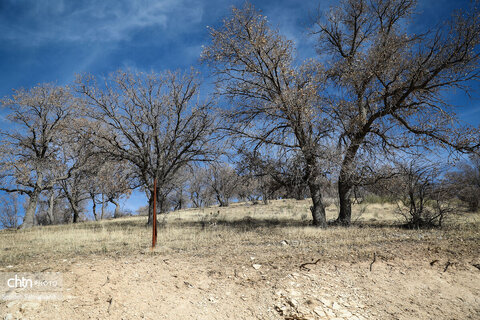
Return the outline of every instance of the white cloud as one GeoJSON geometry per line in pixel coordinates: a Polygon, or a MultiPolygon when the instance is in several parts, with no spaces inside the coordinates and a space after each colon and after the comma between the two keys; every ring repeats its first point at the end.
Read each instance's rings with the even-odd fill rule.
{"type": "MultiPolygon", "coordinates": [[[[47,43],[51,41],[78,42],[114,42],[129,39],[135,31],[151,27],[165,30],[169,28],[169,32],[180,32],[190,25],[201,20],[203,11],[199,3],[186,0],[156,0],[131,1],[125,0],[91,1],[58,1],[39,1],[23,3],[21,16],[14,21],[6,21],[0,22],[0,27],[3,31],[0,39],[18,41],[28,46],[47,43]]],[[[13,6],[19,3],[14,2],[13,6]]]]}

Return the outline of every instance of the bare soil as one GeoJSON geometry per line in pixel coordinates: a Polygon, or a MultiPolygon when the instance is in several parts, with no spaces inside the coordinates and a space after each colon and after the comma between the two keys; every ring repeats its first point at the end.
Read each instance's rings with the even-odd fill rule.
{"type": "Polygon", "coordinates": [[[189,230],[190,237],[181,247],[174,247],[175,239],[170,243],[165,239],[154,252],[146,247],[135,252],[109,251],[105,253],[45,254],[25,258],[12,265],[1,265],[0,271],[32,271],[45,270],[63,273],[64,282],[63,301],[0,301],[0,314],[6,319],[403,319],[480,319],[480,271],[475,265],[480,264],[478,227],[447,231],[409,231],[398,228],[360,226],[349,228],[332,228],[328,230],[254,226],[233,233],[217,225],[207,229],[189,230]]]}

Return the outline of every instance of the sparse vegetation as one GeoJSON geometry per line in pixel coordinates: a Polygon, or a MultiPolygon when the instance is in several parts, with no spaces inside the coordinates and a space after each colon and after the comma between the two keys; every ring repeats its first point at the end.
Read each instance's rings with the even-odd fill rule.
{"type": "MultiPolygon", "coordinates": [[[[384,242],[393,244],[397,241],[404,242],[393,235],[401,230],[402,220],[394,213],[397,207],[393,204],[354,205],[353,213],[355,225],[350,228],[332,228],[327,232],[318,232],[315,228],[309,227],[309,199],[300,201],[292,200],[274,200],[268,205],[253,205],[246,203],[236,203],[226,208],[216,207],[183,210],[161,215],[160,228],[158,235],[158,244],[160,252],[189,252],[196,250],[202,254],[216,254],[212,249],[226,250],[230,247],[239,246],[238,251],[254,249],[265,250],[285,239],[300,240],[302,251],[315,251],[318,243],[322,244],[323,254],[335,259],[347,259],[354,249],[356,259],[368,260],[380,242],[384,242]],[[251,244],[243,247],[246,240],[251,244]],[[228,244],[223,239],[229,239],[228,244]]],[[[123,256],[142,253],[148,253],[151,242],[151,228],[145,225],[147,217],[143,216],[80,223],[75,225],[45,226],[23,231],[0,231],[0,265],[13,265],[27,267],[30,262],[37,261],[40,256],[59,259],[79,256],[104,255],[123,256]]],[[[445,250],[449,248],[451,242],[458,238],[469,239],[467,245],[473,248],[478,237],[478,229],[480,222],[478,214],[463,214],[460,219],[447,221],[447,228],[441,230],[422,231],[423,235],[429,234],[430,239],[445,250]],[[437,235],[443,235],[443,241],[434,241],[437,235]]],[[[333,221],[338,211],[334,204],[326,209],[328,220],[333,221]]],[[[417,243],[416,232],[411,231],[412,244],[417,243]]],[[[427,238],[418,243],[428,243],[427,238]]]]}

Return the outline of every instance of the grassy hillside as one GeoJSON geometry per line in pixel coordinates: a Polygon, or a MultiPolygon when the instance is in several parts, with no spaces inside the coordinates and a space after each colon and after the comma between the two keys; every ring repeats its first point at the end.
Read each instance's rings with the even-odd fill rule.
{"type": "MultiPolygon", "coordinates": [[[[404,230],[398,227],[401,218],[394,214],[394,206],[390,204],[374,204],[354,206],[354,226],[348,228],[332,227],[324,231],[310,226],[309,201],[277,200],[267,205],[234,204],[226,208],[215,207],[202,209],[188,209],[159,216],[160,225],[156,253],[181,252],[193,251],[205,255],[214,254],[219,250],[244,250],[251,247],[257,250],[269,250],[282,248],[281,244],[294,243],[295,251],[314,256],[321,247],[322,256],[338,259],[370,259],[374,252],[383,252],[386,256],[398,254],[390,251],[386,248],[413,244],[417,246],[434,246],[449,252],[454,252],[457,247],[459,251],[478,249],[480,220],[478,214],[468,214],[457,216],[449,222],[445,228],[437,230],[404,230]]],[[[0,268],[30,268],[35,269],[34,264],[45,259],[56,259],[94,255],[118,256],[142,253],[150,253],[151,237],[151,228],[146,226],[146,217],[128,217],[119,219],[66,225],[38,227],[28,230],[9,231],[5,230],[0,232],[0,268]]],[[[330,220],[334,219],[337,213],[336,206],[332,205],[327,208],[327,215],[330,220]]]]}

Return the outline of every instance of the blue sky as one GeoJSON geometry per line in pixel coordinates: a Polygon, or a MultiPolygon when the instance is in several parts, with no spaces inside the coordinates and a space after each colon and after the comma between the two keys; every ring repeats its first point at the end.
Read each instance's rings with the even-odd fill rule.
{"type": "MultiPolygon", "coordinates": [[[[198,61],[202,45],[208,44],[207,26],[218,26],[233,6],[241,6],[244,0],[129,0],[81,0],[0,0],[0,97],[10,95],[13,88],[28,88],[42,82],[52,82],[61,85],[72,83],[77,73],[85,72],[102,75],[120,68],[161,71],[167,69],[185,69],[191,66],[200,68],[198,61]]],[[[327,8],[336,1],[315,1],[274,0],[268,1],[252,1],[287,38],[294,40],[297,46],[299,59],[315,57],[314,39],[308,36],[307,30],[318,10],[327,8]]],[[[415,29],[423,30],[447,19],[454,8],[467,8],[469,1],[419,0],[418,11],[420,15],[415,20],[415,29]]],[[[474,93],[472,99],[468,99],[462,94],[451,95],[452,102],[461,106],[457,111],[463,120],[474,125],[480,124],[480,93],[474,93]]],[[[134,197],[126,203],[129,208],[136,208],[141,201],[134,197]]],[[[0,125],[6,124],[0,118],[0,125]]]]}

